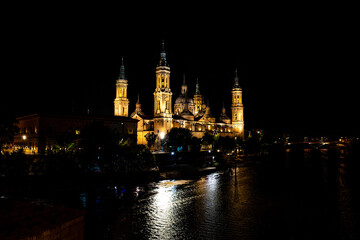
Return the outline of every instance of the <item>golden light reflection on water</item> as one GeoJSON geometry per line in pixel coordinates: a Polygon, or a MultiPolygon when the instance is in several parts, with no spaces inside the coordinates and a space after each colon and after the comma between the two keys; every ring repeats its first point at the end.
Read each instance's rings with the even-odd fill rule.
{"type": "Polygon", "coordinates": [[[187,180],[166,180],[158,183],[155,191],[155,195],[153,196],[150,208],[150,217],[148,222],[150,231],[150,237],[157,239],[168,239],[175,233],[173,227],[172,227],[178,220],[177,212],[181,206],[181,200],[179,199],[178,192],[176,188],[178,186],[188,184],[193,181],[187,180]]]}
{"type": "Polygon", "coordinates": [[[249,200],[249,191],[252,191],[246,186],[252,175],[247,176],[243,169],[238,169],[238,174],[213,173],[196,180],[170,180],[162,181],[154,185],[148,199],[148,203],[138,209],[142,219],[139,228],[139,232],[148,239],[200,239],[205,239],[227,235],[228,237],[233,236],[240,236],[249,226],[254,224],[251,217],[246,214],[255,204],[249,200]],[[247,216],[247,218],[243,218],[242,216],[247,216]]]}
{"type": "Polygon", "coordinates": [[[154,198],[154,203],[155,205],[159,210],[166,211],[170,206],[173,193],[173,187],[174,186],[167,183],[162,186],[159,186],[158,190],[157,188],[157,192],[154,198]]]}

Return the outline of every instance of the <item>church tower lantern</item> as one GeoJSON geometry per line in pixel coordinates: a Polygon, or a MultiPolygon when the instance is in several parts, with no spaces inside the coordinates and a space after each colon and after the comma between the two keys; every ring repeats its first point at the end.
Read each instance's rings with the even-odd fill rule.
{"type": "Polygon", "coordinates": [[[159,135],[163,137],[172,127],[172,93],[170,87],[170,68],[167,62],[164,41],[162,41],[162,46],[160,56],[160,61],[156,69],[156,86],[154,94],[154,133],[159,135]]]}
{"type": "Polygon", "coordinates": [[[129,99],[128,101],[127,95],[127,91],[128,81],[126,80],[125,73],[125,69],[123,61],[123,57],[122,59],[122,63],[121,64],[119,78],[116,82],[116,97],[114,101],[114,115],[117,116],[121,116],[128,117],[129,99]]]}
{"type": "Polygon", "coordinates": [[[194,115],[196,116],[200,114],[204,109],[202,108],[203,104],[203,97],[200,92],[200,90],[198,78],[197,79],[196,84],[196,88],[195,93],[193,98],[194,100],[194,115]]]}
{"type": "Polygon", "coordinates": [[[232,108],[231,106],[232,114],[232,118],[231,116],[233,128],[236,135],[242,138],[244,138],[244,120],[243,111],[242,94],[242,90],[239,84],[239,79],[237,73],[237,69],[235,70],[235,74],[234,85],[232,91],[232,108]]]}

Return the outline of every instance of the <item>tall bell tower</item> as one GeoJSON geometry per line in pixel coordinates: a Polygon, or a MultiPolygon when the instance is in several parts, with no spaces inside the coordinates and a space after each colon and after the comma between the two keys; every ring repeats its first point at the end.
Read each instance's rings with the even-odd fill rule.
{"type": "Polygon", "coordinates": [[[194,100],[194,115],[196,116],[203,110],[202,108],[203,102],[203,98],[200,92],[199,82],[198,81],[198,77],[196,83],[196,88],[193,100],[194,100]]]}
{"type": "Polygon", "coordinates": [[[234,134],[244,139],[244,120],[243,111],[242,94],[242,90],[239,84],[239,79],[237,73],[237,69],[235,70],[235,74],[234,85],[232,91],[232,108],[231,106],[232,114],[232,123],[234,134]]]}
{"type": "Polygon", "coordinates": [[[165,49],[164,45],[164,41],[162,41],[162,47],[160,55],[160,61],[156,69],[156,86],[154,94],[154,133],[157,134],[162,139],[168,131],[169,132],[172,127],[172,93],[170,87],[170,68],[167,62],[165,49]]]}
{"type": "Polygon", "coordinates": [[[116,97],[114,101],[114,115],[117,116],[121,116],[128,117],[129,99],[128,101],[127,94],[127,88],[128,82],[125,77],[125,69],[123,61],[123,57],[122,59],[122,63],[121,63],[119,79],[116,82],[116,97]]]}

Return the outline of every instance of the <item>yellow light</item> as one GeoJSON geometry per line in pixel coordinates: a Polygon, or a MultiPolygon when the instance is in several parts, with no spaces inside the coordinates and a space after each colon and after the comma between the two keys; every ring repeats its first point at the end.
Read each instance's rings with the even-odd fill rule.
{"type": "Polygon", "coordinates": [[[160,139],[164,139],[165,135],[164,131],[163,133],[162,131],[160,134],[160,139]]]}
{"type": "Polygon", "coordinates": [[[27,138],[26,134],[25,136],[24,134],[22,137],[23,140],[26,140],[27,138]]]}

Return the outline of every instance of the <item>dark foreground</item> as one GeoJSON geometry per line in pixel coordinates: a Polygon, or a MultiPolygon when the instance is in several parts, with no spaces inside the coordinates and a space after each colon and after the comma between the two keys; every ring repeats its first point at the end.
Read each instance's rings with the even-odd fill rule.
{"type": "Polygon", "coordinates": [[[74,208],[86,210],[85,223],[85,239],[359,239],[359,188],[356,184],[358,166],[352,153],[345,149],[319,149],[313,150],[295,149],[283,149],[270,157],[252,161],[234,168],[217,172],[193,179],[175,180],[167,180],[144,184],[127,184],[114,181],[103,181],[99,179],[57,179],[7,182],[5,188],[3,182],[2,189],[5,193],[2,198],[7,200],[18,199],[44,204],[56,205],[61,204],[74,208]]]}

